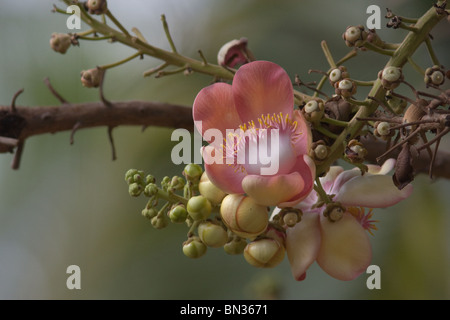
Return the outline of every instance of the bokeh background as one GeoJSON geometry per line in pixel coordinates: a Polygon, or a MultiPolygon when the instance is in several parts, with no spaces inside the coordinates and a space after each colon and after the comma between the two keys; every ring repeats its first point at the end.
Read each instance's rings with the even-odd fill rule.
{"type": "MultiPolygon", "coordinates": [[[[118,159],[112,162],[106,127],[77,131],[74,145],[69,144],[70,132],[36,136],[27,140],[20,169],[14,172],[10,167],[12,154],[0,154],[0,299],[255,299],[271,297],[282,299],[450,299],[450,216],[449,181],[441,180],[430,181],[425,175],[414,180],[415,191],[409,199],[393,207],[375,212],[379,230],[371,237],[374,251],[373,263],[381,267],[381,290],[368,290],[366,273],[352,282],[342,282],[329,277],[314,263],[303,282],[294,281],[286,258],[276,269],[264,270],[256,269],[247,264],[242,256],[229,256],[221,249],[210,249],[202,259],[192,260],[183,255],[181,249],[187,230],[184,226],[172,225],[163,230],[155,230],[140,213],[147,200],[143,198],[133,199],[128,194],[123,174],[130,168],[138,168],[157,177],[179,175],[184,167],[172,164],[170,157],[172,129],[152,127],[142,132],[140,127],[119,127],[114,130],[118,159]],[[81,290],[68,290],[66,268],[73,264],[81,267],[81,290]]],[[[432,5],[432,1],[342,1],[184,0],[120,1],[110,0],[109,8],[128,30],[135,25],[153,45],[169,49],[159,17],[165,14],[178,51],[196,59],[199,48],[213,63],[220,46],[233,38],[248,37],[250,48],[258,59],[270,60],[281,65],[293,76],[298,73],[303,81],[318,81],[318,75],[308,75],[308,69],[328,69],[320,47],[320,40],[326,40],[336,60],[348,51],[340,36],[348,25],[366,24],[366,8],[373,3],[379,5],[384,16],[386,7],[403,16],[419,16],[432,5]]],[[[80,47],[73,47],[64,55],[53,52],[49,46],[51,32],[68,32],[65,16],[50,12],[54,3],[65,9],[64,3],[53,0],[0,0],[0,104],[8,106],[16,90],[26,89],[17,101],[17,105],[34,106],[59,104],[41,80],[48,76],[54,87],[71,103],[98,101],[98,90],[83,88],[79,80],[79,71],[126,58],[134,51],[121,45],[104,42],[81,42],[80,47]]],[[[138,99],[191,105],[198,91],[212,81],[210,77],[197,74],[186,76],[181,74],[159,79],[142,77],[142,72],[158,65],[159,61],[146,57],[142,60],[137,59],[108,72],[105,84],[105,95],[114,102],[138,99]]],[[[368,52],[346,64],[354,78],[369,80],[374,78],[387,59],[368,52]]],[[[436,52],[445,66],[449,66],[449,24],[444,20],[433,33],[436,52]]],[[[386,29],[384,17],[380,34],[383,39],[393,42],[400,41],[405,31],[386,29]]],[[[422,78],[406,67],[407,80],[423,90],[422,78]]],[[[421,48],[413,58],[425,68],[430,64],[429,56],[421,48]]],[[[447,138],[442,144],[442,149],[450,149],[447,138]]]]}

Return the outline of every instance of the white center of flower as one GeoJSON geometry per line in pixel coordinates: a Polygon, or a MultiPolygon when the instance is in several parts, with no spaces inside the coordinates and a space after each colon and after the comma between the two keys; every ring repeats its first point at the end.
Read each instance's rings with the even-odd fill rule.
{"type": "Polygon", "coordinates": [[[361,34],[361,30],[358,28],[354,26],[352,26],[347,29],[345,33],[345,39],[349,41],[354,41],[360,38],[361,34]]]}
{"type": "Polygon", "coordinates": [[[336,82],[341,79],[342,71],[341,73],[340,69],[336,68],[337,69],[332,70],[329,76],[329,80],[333,82],[336,82]]]}
{"type": "Polygon", "coordinates": [[[312,100],[306,104],[304,108],[306,113],[311,113],[319,110],[319,106],[317,102],[318,101],[312,100]]]}
{"type": "Polygon", "coordinates": [[[442,84],[444,79],[444,76],[442,72],[440,71],[434,71],[431,75],[431,80],[433,84],[438,85],[442,84]]]}
{"type": "Polygon", "coordinates": [[[338,88],[342,90],[351,90],[353,85],[351,81],[344,79],[345,80],[341,80],[338,85],[338,88]]]}
{"type": "Polygon", "coordinates": [[[400,69],[396,67],[391,66],[383,69],[382,75],[382,79],[383,79],[390,82],[398,81],[400,79],[401,75],[402,74],[400,69]]]}

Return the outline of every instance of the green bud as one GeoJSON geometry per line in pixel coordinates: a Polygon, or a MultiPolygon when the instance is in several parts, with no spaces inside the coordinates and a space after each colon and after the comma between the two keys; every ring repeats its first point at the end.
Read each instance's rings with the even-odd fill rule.
{"type": "Polygon", "coordinates": [[[247,262],[252,265],[256,267],[265,268],[270,268],[274,267],[280,263],[284,258],[285,253],[285,249],[283,245],[279,242],[273,239],[266,238],[262,238],[249,243],[246,247],[244,251],[244,257],[247,262]]]}
{"type": "Polygon", "coordinates": [[[142,216],[147,217],[145,218],[151,219],[156,216],[158,212],[153,208],[144,208],[141,213],[142,213],[142,216]]]}
{"type": "Polygon", "coordinates": [[[152,218],[151,219],[151,223],[153,227],[157,229],[161,229],[167,226],[168,224],[167,219],[163,216],[162,216],[157,215],[152,218]]]}
{"type": "Polygon", "coordinates": [[[207,246],[203,243],[202,243],[198,237],[194,237],[190,239],[183,243],[183,252],[187,257],[195,259],[200,257],[204,255],[205,254],[207,250],[207,246]]]}
{"type": "Polygon", "coordinates": [[[185,180],[183,178],[176,176],[174,176],[171,181],[170,183],[170,187],[176,190],[179,190],[184,188],[185,184],[185,180]]]}
{"type": "Polygon", "coordinates": [[[207,218],[208,218],[211,213],[212,209],[212,206],[209,200],[205,197],[201,195],[197,196],[195,196],[189,199],[187,205],[187,210],[192,219],[197,220],[203,220],[207,218]]]}
{"type": "Polygon", "coordinates": [[[142,185],[141,185],[137,183],[131,183],[129,186],[129,194],[134,197],[136,197],[140,195],[142,193],[143,189],[142,185]]]}
{"type": "Polygon", "coordinates": [[[198,187],[200,194],[206,197],[212,204],[217,205],[221,203],[223,199],[227,194],[213,184],[209,179],[206,172],[204,172],[201,177],[198,187]]]}
{"type": "Polygon", "coordinates": [[[243,238],[239,237],[235,237],[224,245],[224,249],[227,254],[234,255],[243,254],[244,250],[247,245],[247,241],[243,238]]]}
{"type": "Polygon", "coordinates": [[[155,183],[156,181],[155,177],[151,175],[147,175],[145,180],[146,182],[146,184],[155,183]]]}
{"type": "Polygon", "coordinates": [[[197,164],[188,164],[184,169],[183,174],[188,180],[193,181],[198,181],[200,178],[203,172],[203,170],[201,166],[197,164]]]}
{"type": "Polygon", "coordinates": [[[185,222],[186,219],[188,215],[188,213],[184,205],[177,205],[170,210],[169,215],[170,220],[174,223],[180,223],[185,222]]]}
{"type": "Polygon", "coordinates": [[[148,197],[150,197],[156,195],[158,192],[158,188],[155,184],[151,183],[146,186],[144,190],[144,194],[148,197]]]}
{"type": "Polygon", "coordinates": [[[210,247],[215,247],[215,248],[224,246],[228,240],[228,236],[226,230],[221,226],[210,221],[202,222],[198,227],[197,231],[200,238],[203,243],[210,247]]]}

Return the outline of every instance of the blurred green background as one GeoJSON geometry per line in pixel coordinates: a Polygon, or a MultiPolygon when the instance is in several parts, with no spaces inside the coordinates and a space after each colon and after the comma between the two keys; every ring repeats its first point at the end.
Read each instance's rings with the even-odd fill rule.
{"type": "MultiPolygon", "coordinates": [[[[112,162],[106,128],[87,129],[76,132],[74,145],[69,144],[70,132],[32,137],[26,143],[20,170],[10,170],[11,154],[0,154],[0,299],[255,299],[267,297],[274,289],[279,299],[450,299],[450,215],[449,181],[431,181],[424,175],[414,181],[415,191],[409,199],[389,209],[375,211],[379,229],[371,239],[374,252],[373,263],[381,267],[381,290],[368,290],[366,273],[352,282],[342,282],[329,277],[315,263],[309,270],[305,282],[294,281],[286,258],[277,268],[269,270],[254,269],[240,256],[229,256],[221,249],[211,249],[198,261],[183,256],[181,249],[187,230],[184,226],[172,225],[163,230],[155,230],[140,213],[146,202],[144,198],[133,199],[128,194],[123,174],[130,168],[139,168],[158,177],[180,174],[183,167],[173,165],[170,158],[172,129],[149,128],[142,133],[140,127],[119,127],[114,130],[118,159],[112,162]],[[81,290],[68,290],[66,268],[73,264],[81,267],[81,290]]],[[[326,40],[336,60],[347,52],[341,36],[347,25],[366,24],[366,8],[372,4],[379,4],[383,18],[387,7],[404,16],[419,16],[432,5],[432,1],[293,1],[209,0],[111,1],[109,8],[127,29],[137,26],[151,44],[169,49],[161,24],[160,15],[165,14],[178,51],[196,59],[200,48],[209,60],[215,62],[217,51],[227,41],[242,37],[248,37],[250,48],[258,59],[270,60],[283,66],[292,77],[297,73],[304,82],[318,80],[317,75],[307,73],[309,69],[328,69],[320,47],[320,40],[326,40]]],[[[51,32],[68,32],[65,16],[50,12],[54,3],[65,9],[64,3],[55,1],[1,0],[0,5],[0,104],[8,106],[16,90],[25,89],[16,104],[30,106],[59,104],[41,81],[48,76],[54,87],[71,103],[98,101],[98,91],[81,87],[79,71],[119,60],[133,53],[129,48],[105,42],[81,42],[80,47],[73,47],[64,55],[53,52],[49,46],[51,32]]],[[[159,61],[146,56],[109,71],[105,83],[105,96],[112,101],[139,99],[191,105],[198,91],[213,79],[203,75],[177,75],[159,79],[142,77],[142,72],[158,65],[159,61]]],[[[352,76],[364,80],[373,79],[387,59],[368,52],[347,64],[352,76]]],[[[444,20],[433,33],[436,52],[445,66],[449,66],[449,24],[444,20]]],[[[382,17],[382,29],[377,32],[387,41],[399,41],[406,32],[386,28],[382,17]]],[[[423,89],[420,78],[410,68],[405,70],[408,81],[423,89]]],[[[430,63],[426,52],[420,49],[414,59],[426,68],[430,63]]],[[[449,150],[447,138],[440,148],[449,150]]]]}

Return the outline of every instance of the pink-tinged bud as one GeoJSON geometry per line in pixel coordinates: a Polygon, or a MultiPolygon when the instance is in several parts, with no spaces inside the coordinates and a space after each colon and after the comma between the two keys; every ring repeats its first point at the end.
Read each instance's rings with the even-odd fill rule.
{"type": "Polygon", "coordinates": [[[92,68],[94,69],[83,70],[81,73],[81,79],[82,85],[88,88],[97,87],[100,85],[101,77],[101,69],[97,68],[92,68]]]}
{"type": "Polygon", "coordinates": [[[233,68],[236,66],[245,64],[254,60],[253,54],[251,52],[247,47],[248,42],[246,38],[242,38],[238,40],[233,40],[228,42],[222,46],[218,53],[218,64],[222,66],[233,68]]]}
{"type": "Polygon", "coordinates": [[[278,265],[284,259],[285,253],[285,249],[283,245],[278,241],[274,239],[267,238],[263,238],[251,242],[247,245],[244,251],[244,257],[247,262],[253,266],[263,268],[272,268],[278,265]]]}
{"type": "Polygon", "coordinates": [[[89,0],[86,2],[86,6],[90,14],[97,14],[95,15],[105,14],[107,11],[107,1],[105,0],[89,0]]]}
{"type": "Polygon", "coordinates": [[[62,33],[52,33],[50,41],[50,45],[53,50],[62,54],[65,54],[67,50],[68,50],[72,43],[72,39],[71,35],[62,33]]]}
{"type": "Polygon", "coordinates": [[[230,194],[223,199],[220,210],[221,216],[223,221],[232,232],[241,237],[246,238],[254,238],[266,230],[269,220],[267,207],[257,204],[252,198],[236,194],[230,194]]]}

